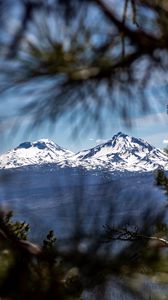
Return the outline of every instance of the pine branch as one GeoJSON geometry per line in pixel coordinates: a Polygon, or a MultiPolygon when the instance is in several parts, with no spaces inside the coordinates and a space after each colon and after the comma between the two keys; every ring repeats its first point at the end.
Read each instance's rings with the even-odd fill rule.
{"type": "Polygon", "coordinates": [[[137,241],[147,241],[149,242],[148,247],[153,248],[153,249],[156,248],[168,247],[168,240],[155,236],[150,236],[139,233],[137,229],[135,231],[129,230],[125,227],[121,229],[117,229],[113,227],[107,226],[105,226],[106,233],[105,235],[106,239],[103,242],[107,243],[113,241],[113,240],[124,241],[134,242],[137,241]]]}

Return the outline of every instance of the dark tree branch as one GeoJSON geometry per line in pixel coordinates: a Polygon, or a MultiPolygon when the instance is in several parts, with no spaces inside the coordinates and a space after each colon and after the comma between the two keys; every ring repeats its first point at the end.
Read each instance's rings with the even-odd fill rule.
{"type": "Polygon", "coordinates": [[[95,1],[108,19],[116,26],[119,31],[119,32],[123,32],[130,40],[135,46],[141,49],[144,49],[144,47],[149,54],[153,53],[154,49],[160,49],[165,47],[165,43],[164,42],[161,38],[157,38],[151,35],[150,35],[143,31],[143,32],[139,30],[132,30],[125,24],[117,18],[109,7],[101,0],[95,0],[95,1]]]}
{"type": "Polygon", "coordinates": [[[144,234],[139,233],[137,229],[134,231],[130,230],[126,227],[119,229],[108,226],[105,226],[106,234],[106,238],[104,242],[110,242],[114,240],[123,241],[135,242],[136,241],[146,241],[150,242],[149,245],[152,248],[157,248],[168,247],[168,240],[166,240],[166,239],[154,236],[148,236],[144,234]]]}
{"type": "Polygon", "coordinates": [[[38,4],[33,1],[25,0],[24,3],[23,14],[21,22],[21,25],[13,37],[13,38],[10,45],[9,46],[9,50],[7,54],[7,58],[10,59],[15,57],[17,53],[19,47],[24,34],[27,28],[28,24],[32,19],[33,15],[33,11],[41,6],[40,3],[38,4]]]}

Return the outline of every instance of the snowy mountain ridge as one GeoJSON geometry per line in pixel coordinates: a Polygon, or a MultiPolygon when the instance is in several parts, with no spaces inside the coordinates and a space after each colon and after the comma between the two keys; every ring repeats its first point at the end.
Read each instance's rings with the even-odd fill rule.
{"type": "Polygon", "coordinates": [[[42,139],[37,141],[30,143],[32,142],[26,142],[19,145],[19,146],[12,150],[0,156],[0,168],[12,168],[24,166],[28,165],[32,165],[48,163],[52,163],[54,162],[59,163],[66,158],[67,158],[73,154],[74,153],[70,151],[60,147],[60,146],[51,141],[47,139],[42,139]]]}
{"type": "Polygon", "coordinates": [[[151,171],[161,167],[168,171],[168,156],[162,151],[152,146],[148,143],[138,138],[132,137],[121,132],[119,132],[106,142],[102,144],[98,145],[93,148],[74,153],[61,147],[48,139],[44,139],[34,142],[26,142],[21,144],[16,148],[0,156],[0,168],[14,168],[29,165],[33,165],[54,163],[62,167],[81,167],[87,169],[96,169],[114,171],[151,171]]]}

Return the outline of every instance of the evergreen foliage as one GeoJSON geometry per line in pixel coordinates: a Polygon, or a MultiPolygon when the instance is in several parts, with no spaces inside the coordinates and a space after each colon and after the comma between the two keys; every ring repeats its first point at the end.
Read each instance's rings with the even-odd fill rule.
{"type": "MultiPolygon", "coordinates": [[[[138,102],[141,109],[146,111],[150,108],[146,96],[151,83],[156,82],[156,86],[151,92],[156,98],[161,99],[158,95],[160,86],[157,75],[162,74],[161,86],[167,93],[168,13],[167,0],[158,1],[142,0],[127,0],[119,1],[122,5],[116,5],[114,1],[92,0],[94,1],[80,0],[22,1],[0,0],[0,60],[1,64],[0,81],[1,103],[6,92],[15,94],[17,111],[12,111],[11,121],[6,124],[5,111],[1,109],[0,117],[2,124],[2,131],[10,126],[15,129],[14,124],[21,127],[17,118],[20,113],[21,120],[28,120],[25,115],[31,116],[31,126],[36,126],[48,119],[52,122],[58,121],[60,116],[69,112],[71,120],[78,115],[81,119],[82,127],[90,120],[90,116],[99,124],[106,101],[110,112],[118,112],[127,125],[130,125],[129,113],[133,104],[138,102]],[[8,20],[12,21],[9,28],[8,20]],[[22,101],[18,98],[21,93],[22,101]],[[28,96],[25,101],[24,95],[28,96]]],[[[167,253],[161,251],[167,248],[168,236],[163,214],[156,217],[155,222],[151,225],[149,213],[141,228],[130,228],[126,225],[119,228],[105,226],[103,236],[97,232],[88,237],[81,233],[74,237],[72,248],[71,241],[67,241],[66,250],[60,248],[52,229],[40,246],[29,241],[28,234],[30,227],[25,222],[13,221],[11,213],[1,209],[0,218],[0,299],[5,300],[17,300],[38,299],[77,300],[81,299],[83,291],[94,290],[100,286],[105,288],[102,294],[97,296],[97,299],[105,299],[108,280],[115,278],[118,283],[118,287],[132,295],[133,299],[149,299],[148,295],[144,295],[141,281],[142,275],[151,280],[153,286],[159,281],[163,284],[168,282],[168,275],[167,253]],[[125,247],[119,252],[111,254],[110,250],[115,248],[116,242],[125,242],[125,247]],[[81,250],[81,244],[88,239],[90,243],[88,248],[81,250]],[[107,252],[103,253],[102,246],[108,246],[107,252]]],[[[168,179],[163,170],[158,170],[155,183],[168,195],[168,179]]],[[[161,300],[164,296],[160,290],[157,294],[153,287],[151,294],[151,299],[161,300]]]]}
{"type": "Polygon", "coordinates": [[[3,94],[12,90],[18,96],[19,112],[21,116],[26,115],[32,117],[29,124],[37,126],[48,119],[55,124],[63,114],[73,119],[81,119],[81,124],[86,126],[91,118],[98,126],[103,117],[102,111],[107,104],[109,113],[117,112],[125,122],[127,126],[131,125],[131,111],[138,108],[144,111],[149,111],[155,98],[158,105],[163,91],[167,94],[167,58],[168,46],[167,42],[168,34],[168,18],[167,1],[131,0],[120,0],[120,5],[114,5],[115,1],[92,0],[81,0],[61,1],[57,0],[45,1],[19,1],[1,0],[0,5],[0,24],[1,28],[0,41],[1,47],[0,58],[3,63],[1,67],[1,73],[0,92],[3,94]],[[150,89],[153,97],[151,104],[147,96],[151,83],[154,88],[150,89]],[[29,97],[29,101],[20,101],[20,93],[29,97]],[[158,73],[165,80],[160,83],[158,73]],[[9,31],[7,19],[12,23],[9,31]],[[19,18],[17,11],[22,11],[19,18]],[[14,26],[17,18],[18,26],[14,26]]]}
{"type": "Polygon", "coordinates": [[[168,196],[168,178],[165,173],[164,170],[160,169],[159,169],[156,174],[156,180],[155,178],[156,184],[156,185],[162,187],[162,188],[168,196]]]}
{"type": "MultiPolygon", "coordinates": [[[[69,240],[69,246],[62,250],[57,244],[57,240],[52,230],[49,231],[41,246],[35,244],[29,241],[27,233],[29,228],[28,224],[21,222],[14,222],[12,219],[12,213],[2,211],[0,228],[1,234],[0,263],[1,261],[0,271],[0,295],[1,299],[42,299],[77,300],[82,299],[83,291],[88,290],[92,290],[102,285],[105,287],[110,279],[116,277],[115,281],[123,279],[118,286],[137,299],[148,299],[141,290],[141,280],[136,288],[132,285],[136,277],[145,276],[152,281],[153,276],[164,285],[167,274],[167,257],[160,252],[163,247],[167,247],[168,242],[165,238],[167,227],[161,224],[162,218],[160,217],[156,219],[153,231],[154,236],[150,236],[151,230],[145,223],[141,228],[131,228],[127,226],[120,228],[105,226],[104,231],[104,236],[96,237],[92,237],[92,247],[90,247],[83,252],[80,251],[78,241],[72,247],[69,240]],[[113,247],[115,241],[123,241],[127,243],[121,252],[115,255],[105,252],[101,254],[99,252],[102,246],[108,244],[113,247]]],[[[160,299],[154,292],[151,299],[160,299]]],[[[80,239],[81,241],[86,239],[85,235],[81,233],[80,239]]],[[[106,298],[104,293],[103,299],[107,299],[106,298]]]]}

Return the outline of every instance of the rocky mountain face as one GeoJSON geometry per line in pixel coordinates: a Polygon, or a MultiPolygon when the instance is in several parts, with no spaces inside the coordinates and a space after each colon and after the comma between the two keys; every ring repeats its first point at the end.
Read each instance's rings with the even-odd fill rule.
{"type": "Polygon", "coordinates": [[[16,148],[0,156],[0,168],[12,168],[30,165],[46,164],[51,163],[57,164],[61,167],[80,167],[88,169],[99,169],[113,171],[151,171],[161,167],[168,171],[168,156],[162,151],[152,146],[141,139],[129,136],[120,132],[113,136],[113,138],[102,144],[98,145],[93,148],[74,153],[59,146],[50,140],[44,139],[32,143],[30,142],[26,142],[21,144],[16,148]]]}

